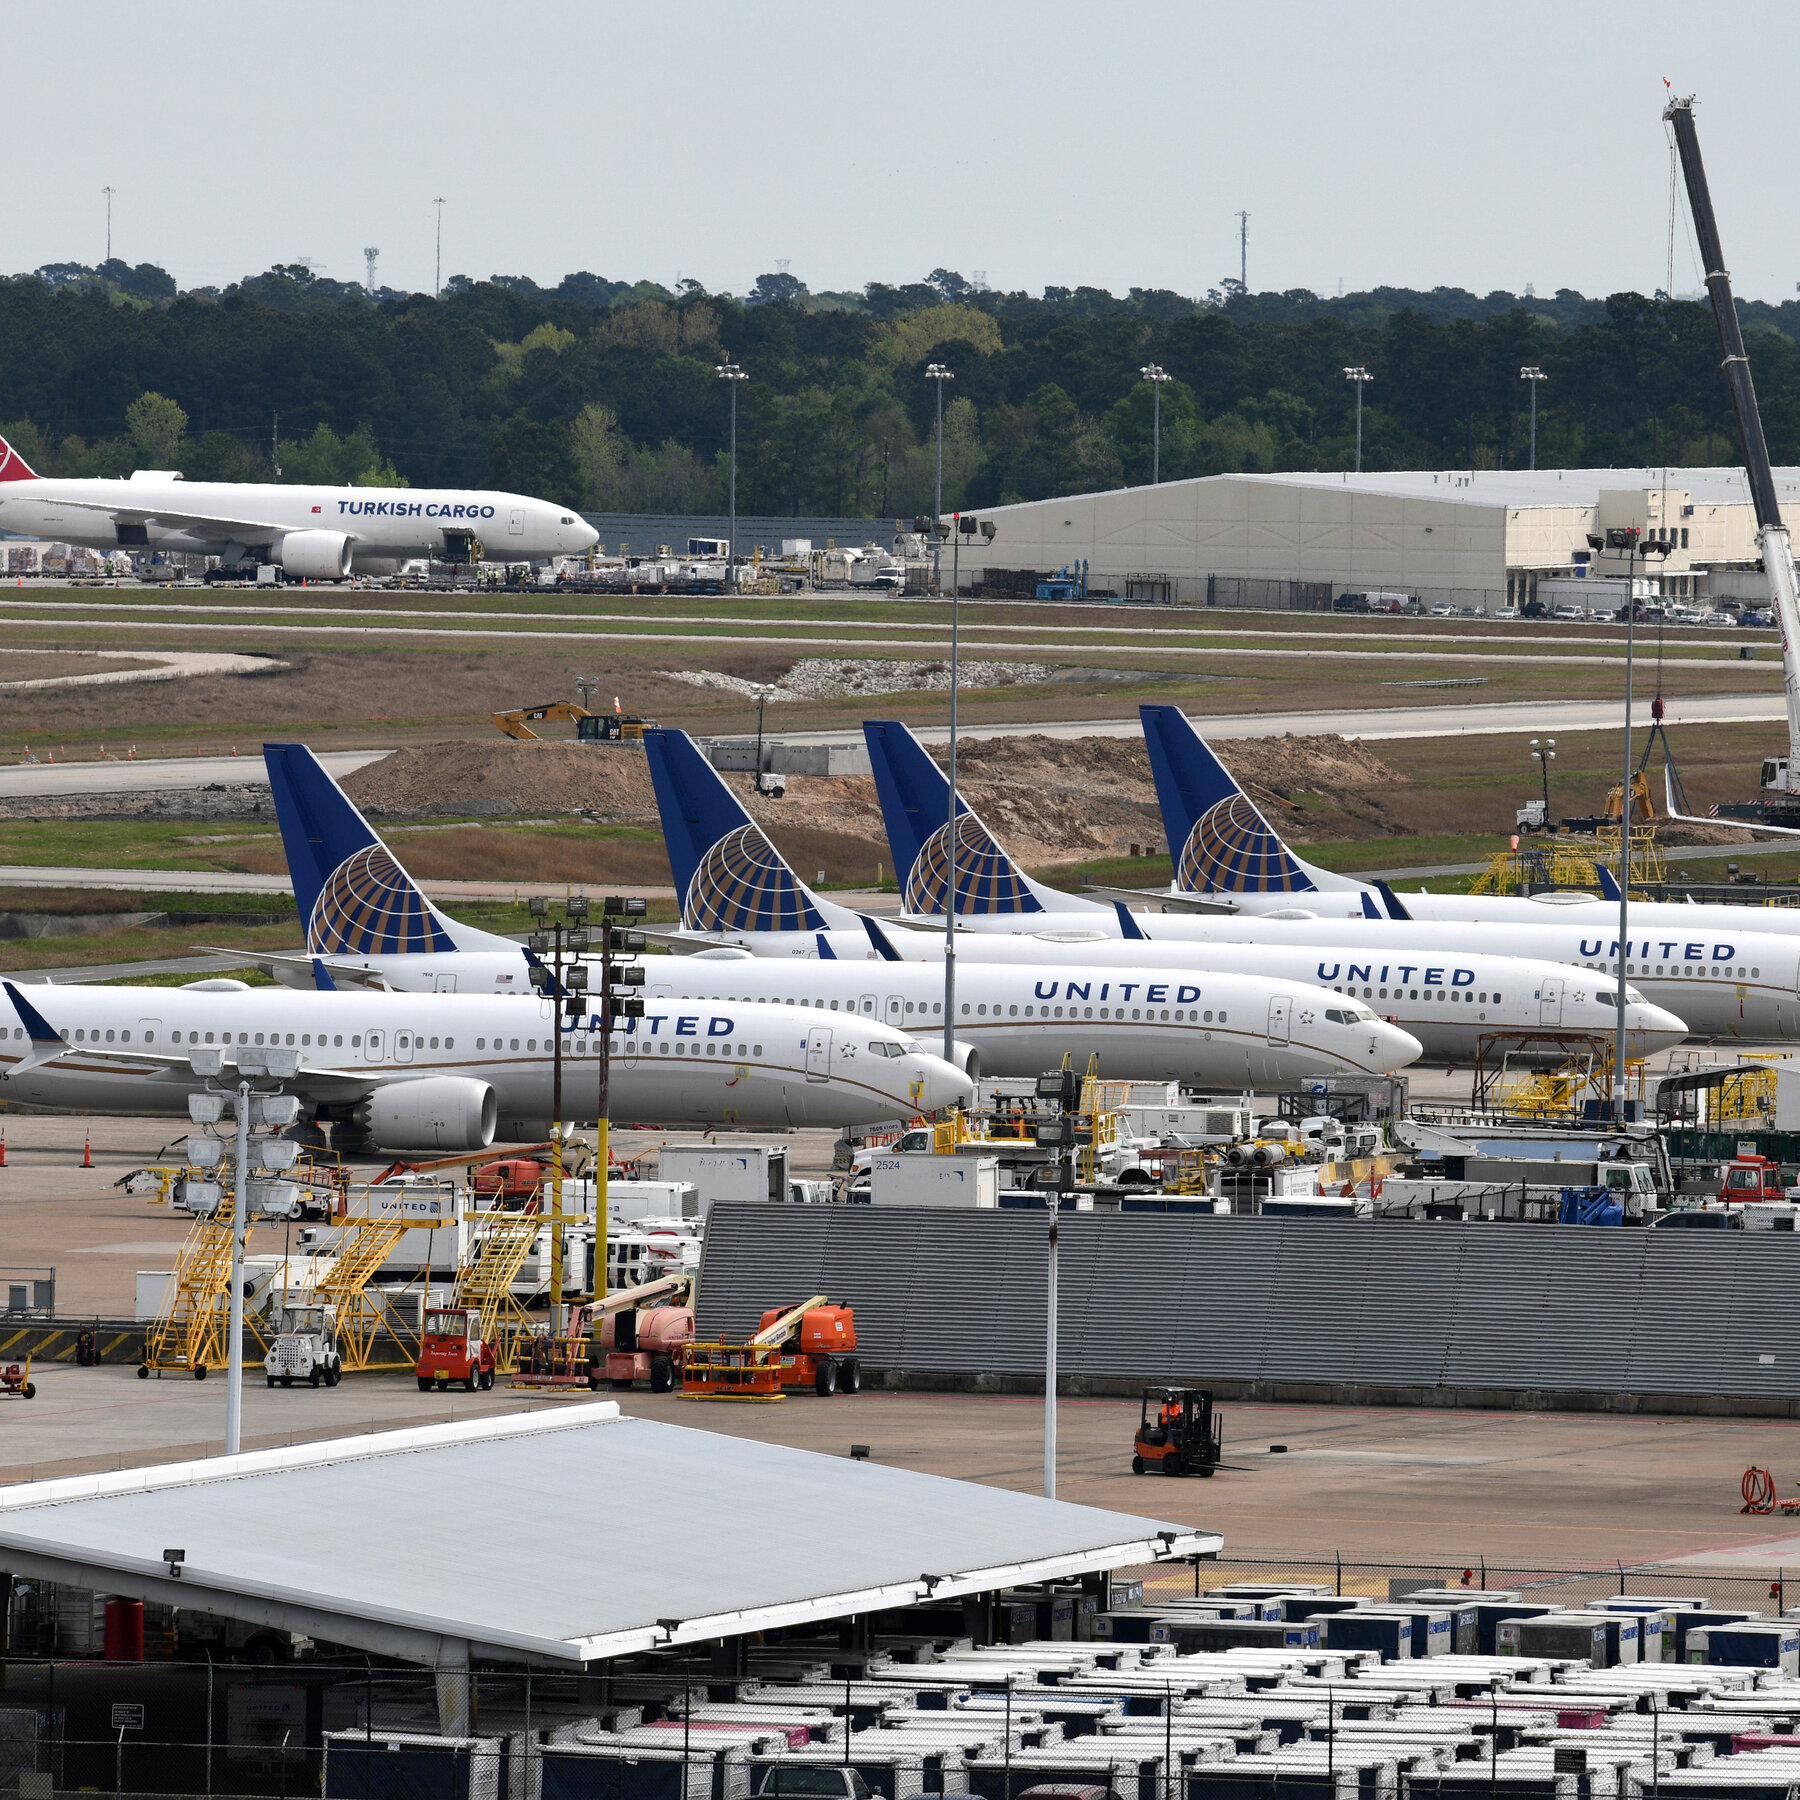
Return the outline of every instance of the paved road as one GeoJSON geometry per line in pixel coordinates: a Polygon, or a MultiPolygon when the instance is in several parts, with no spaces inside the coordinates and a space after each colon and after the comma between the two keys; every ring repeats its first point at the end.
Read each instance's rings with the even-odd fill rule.
{"type": "MultiPolygon", "coordinates": [[[[1623,723],[1622,702],[1604,700],[1509,703],[1225,715],[1191,715],[1206,736],[1223,739],[1335,734],[1371,741],[1503,733],[1619,729],[1623,723]]],[[[0,766],[0,797],[193,789],[211,784],[267,785],[266,771],[259,755],[228,757],[88,761],[0,766]]],[[[1669,727],[1780,721],[1786,716],[1780,695],[1718,695],[1666,701],[1669,727]]],[[[1140,728],[1136,715],[1124,719],[966,725],[960,731],[965,738],[998,738],[1038,734],[1061,738],[1137,736],[1140,728]]],[[[386,749],[325,751],[319,759],[339,777],[389,754],[386,749]]],[[[799,731],[780,734],[789,743],[862,743],[861,728],[828,731],[799,731]]],[[[917,734],[927,742],[947,741],[947,726],[923,726],[917,734]]]]}
{"type": "MultiPolygon", "coordinates": [[[[243,755],[187,758],[97,759],[87,761],[29,762],[0,767],[0,797],[189,790],[213,784],[268,786],[268,773],[259,749],[243,755]]],[[[318,758],[334,776],[341,777],[390,753],[385,749],[326,751],[318,758]]]]}
{"type": "MultiPolygon", "coordinates": [[[[285,874],[266,875],[211,871],[180,871],[0,865],[0,886],[63,887],[153,893],[210,893],[291,894],[291,883],[285,874]]],[[[423,880],[418,884],[431,896],[445,900],[511,900],[516,897],[541,895],[557,900],[572,892],[588,892],[590,883],[423,880]]],[[[608,886],[606,892],[672,902],[674,895],[672,886],[608,886]]]]}

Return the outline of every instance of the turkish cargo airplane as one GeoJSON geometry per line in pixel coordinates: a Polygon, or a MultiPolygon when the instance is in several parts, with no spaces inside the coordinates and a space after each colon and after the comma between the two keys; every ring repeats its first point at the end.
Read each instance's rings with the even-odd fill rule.
{"type": "MultiPolygon", "coordinates": [[[[1231,954],[1212,952],[1183,966],[1082,968],[1065,948],[1054,970],[969,966],[958,981],[957,1062],[969,1075],[1027,1075],[1055,1065],[1066,1050],[1098,1054],[1118,1079],[1181,1079],[1200,1086],[1292,1082],[1305,1073],[1382,1074],[1417,1060],[1418,1040],[1313,982],[1230,970],[1231,954]]],[[[874,1019],[934,1044],[944,1028],[942,966],[903,957],[845,908],[856,960],[836,955],[818,901],[753,825],[681,733],[657,733],[682,748],[706,781],[658,782],[659,800],[687,806],[687,826],[726,834],[702,850],[668,812],[672,862],[698,859],[683,891],[716,879],[704,918],[749,925],[746,942],[704,940],[697,954],[645,960],[650,1012],[640,1037],[624,1036],[624,1057],[659,1055],[657,1009],[778,1002],[807,1009],[816,1029],[847,1031],[874,1019]],[[743,853],[738,864],[715,863],[709,853],[726,846],[743,853]],[[752,948],[780,938],[775,955],[755,955],[752,948]],[[732,866],[747,874],[743,886],[726,886],[732,866]]],[[[527,991],[530,959],[512,941],[457,925],[432,905],[304,746],[271,746],[265,752],[311,957],[259,957],[287,980],[367,981],[392,990],[527,991]]]]}
{"type": "Polygon", "coordinates": [[[409,559],[536,562],[587,551],[599,536],[578,514],[548,502],[497,491],[315,487],[278,484],[188,482],[179,472],[140,470],[125,479],[58,479],[41,477],[0,437],[0,529],[107,551],[122,549],[217,555],[227,568],[247,560],[278,565],[289,579],[340,581],[357,574],[394,574],[409,559]]]}
{"type": "MultiPolygon", "coordinates": [[[[196,1049],[216,1048],[233,1083],[242,1046],[292,1047],[300,1068],[283,1086],[302,1097],[306,1117],[389,1152],[478,1150],[503,1137],[536,1140],[548,1135],[552,1107],[554,1004],[506,997],[352,992],[297,993],[217,979],[170,990],[73,985],[40,987],[30,999],[10,981],[0,1011],[0,1099],[92,1113],[187,1113],[187,1096],[208,1085],[191,1061],[196,1049]]],[[[612,1038],[609,1111],[616,1117],[670,1126],[719,1125],[753,1128],[866,1125],[965,1103],[974,1090],[970,1078],[875,1018],[827,1021],[797,1007],[660,1000],[612,1038]]],[[[596,1105],[599,1037],[594,1020],[569,1020],[564,1023],[562,1090],[568,1119],[591,1123],[596,1105]]]]}

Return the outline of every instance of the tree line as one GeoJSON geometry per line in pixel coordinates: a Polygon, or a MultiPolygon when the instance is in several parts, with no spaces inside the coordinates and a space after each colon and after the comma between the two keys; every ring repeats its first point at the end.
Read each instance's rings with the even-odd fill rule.
{"type": "MultiPolygon", "coordinates": [[[[437,298],[327,281],[294,264],[219,290],[182,291],[154,264],[63,265],[0,281],[0,430],[41,473],[119,477],[135,468],[178,468],[191,479],[504,486],[598,512],[711,512],[724,508],[729,413],[719,363],[740,365],[738,499],[743,513],[892,517],[930,510],[937,470],[935,362],[952,371],[943,391],[944,504],[973,508],[1149,481],[1154,401],[1140,370],[1160,364],[1162,479],[1239,471],[1336,470],[1353,466],[1355,399],[1343,369],[1364,366],[1364,468],[1522,468],[1528,456],[1529,395],[1519,369],[1537,365],[1539,466],[1736,463],[1738,456],[1710,312],[1703,302],[1626,294],[1601,299],[1390,290],[1326,299],[1308,293],[1250,294],[1233,283],[1197,300],[1158,290],[1049,289],[1041,296],[987,292],[942,269],[915,285],[813,295],[792,275],[765,275],[744,298],[576,274],[547,289],[524,277],[454,278],[437,298]]],[[[1800,462],[1800,303],[1742,307],[1769,442],[1777,462],[1800,462]]]]}

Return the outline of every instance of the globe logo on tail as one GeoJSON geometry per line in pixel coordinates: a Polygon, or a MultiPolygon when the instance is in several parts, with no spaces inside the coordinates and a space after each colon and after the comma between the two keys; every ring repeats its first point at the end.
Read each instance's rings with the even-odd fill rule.
{"type": "MultiPolygon", "coordinates": [[[[1006,854],[971,813],[963,813],[956,819],[956,910],[959,915],[1034,913],[1043,910],[1006,854]]],[[[950,827],[947,822],[925,839],[906,882],[904,911],[924,915],[941,914],[945,911],[946,849],[950,827]]]]}
{"type": "Polygon", "coordinates": [[[1177,872],[1178,887],[1192,892],[1283,892],[1310,891],[1314,884],[1299,868],[1249,800],[1241,794],[1233,794],[1211,806],[1195,824],[1182,851],[1177,872]]]}
{"type": "Polygon", "coordinates": [[[805,890],[758,827],[744,824],[717,841],[702,858],[690,882],[683,906],[683,926],[692,932],[824,930],[825,922],[808,900],[805,890]]]}
{"type": "Polygon", "coordinates": [[[376,844],[358,851],[340,864],[320,890],[307,925],[308,949],[313,954],[414,954],[452,951],[455,947],[417,887],[384,846],[376,844]]]}

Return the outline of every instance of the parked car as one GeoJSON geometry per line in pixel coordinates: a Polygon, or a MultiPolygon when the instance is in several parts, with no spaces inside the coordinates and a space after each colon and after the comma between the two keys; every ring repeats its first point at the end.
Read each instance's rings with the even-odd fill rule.
{"type": "Polygon", "coordinates": [[[1491,616],[1500,620],[1516,620],[1521,616],[1518,607],[1509,605],[1496,610],[1491,616]]]}
{"type": "Polygon", "coordinates": [[[1775,622],[1772,616],[1763,612],[1746,610],[1740,617],[1740,627],[1745,628],[1753,628],[1764,629],[1771,628],[1775,622]]]}
{"type": "Polygon", "coordinates": [[[1705,626],[1713,628],[1736,628],[1740,623],[1736,615],[1723,611],[1712,611],[1704,614],[1699,622],[1705,626]]]}
{"type": "MultiPolygon", "coordinates": [[[[1441,603],[1431,607],[1429,616],[1436,618],[1450,618],[1458,616],[1458,609],[1453,605],[1446,603],[1441,603]]],[[[1465,614],[1472,614],[1477,609],[1465,608],[1461,610],[1465,614]]]]}
{"type": "Polygon", "coordinates": [[[1560,620],[1579,621],[1586,619],[1586,609],[1574,604],[1556,606],[1552,615],[1556,619],[1560,620]]]}

